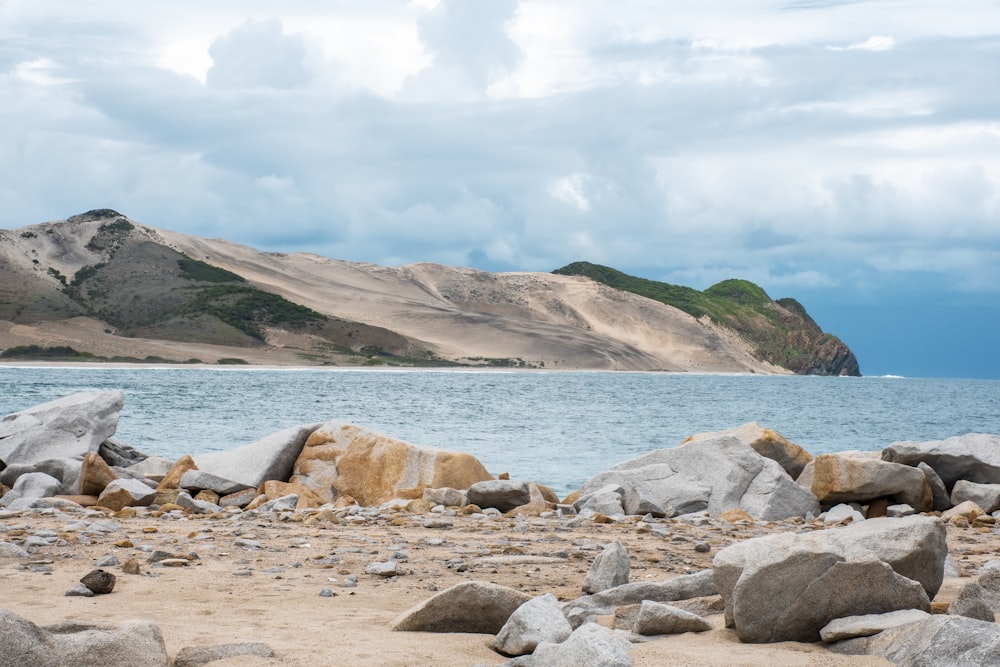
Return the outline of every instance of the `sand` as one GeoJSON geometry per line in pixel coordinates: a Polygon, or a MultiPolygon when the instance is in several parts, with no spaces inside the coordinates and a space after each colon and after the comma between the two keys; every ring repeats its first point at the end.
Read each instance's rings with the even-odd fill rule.
{"type": "MultiPolygon", "coordinates": [[[[477,579],[514,587],[534,595],[552,591],[562,600],[578,597],[582,580],[598,550],[609,541],[621,540],[631,553],[632,580],[662,580],[708,567],[717,550],[734,541],[776,531],[799,530],[804,526],[793,522],[697,526],[671,519],[661,522],[666,534],[640,533],[634,520],[602,525],[587,520],[568,527],[566,518],[498,518],[452,517],[450,528],[424,528],[427,516],[389,512],[376,519],[308,524],[269,517],[198,518],[167,515],[157,518],[142,509],[134,518],[111,518],[117,531],[91,535],[71,524],[108,519],[96,512],[86,517],[61,511],[52,516],[17,516],[0,519],[0,541],[16,542],[54,530],[63,543],[38,548],[30,560],[0,559],[1,605],[41,625],[65,621],[98,622],[143,619],[158,622],[171,657],[184,647],[234,642],[266,642],[277,652],[277,659],[239,658],[212,664],[251,667],[267,665],[498,665],[506,660],[491,649],[489,635],[393,632],[389,624],[401,612],[456,583],[477,579]],[[142,573],[130,576],[114,566],[106,568],[118,576],[114,593],[93,598],[65,597],[63,593],[107,555],[140,560],[142,573]],[[407,574],[389,579],[363,573],[366,565],[398,556],[407,574]],[[197,554],[185,567],[158,567],[147,563],[150,548],[181,555],[197,554]],[[697,553],[693,546],[702,540],[712,546],[708,554],[697,553]],[[260,542],[260,550],[238,546],[240,539],[260,542]],[[341,586],[349,574],[358,577],[356,588],[341,586]],[[336,596],[320,596],[325,587],[336,596]]],[[[821,644],[742,645],[720,616],[712,616],[714,631],[666,637],[635,645],[631,655],[636,665],[888,665],[880,659],[834,655],[821,644]]],[[[949,526],[949,544],[965,574],[973,573],[999,546],[994,533],[949,526]]],[[[965,579],[948,579],[937,599],[952,600],[965,579]]]]}

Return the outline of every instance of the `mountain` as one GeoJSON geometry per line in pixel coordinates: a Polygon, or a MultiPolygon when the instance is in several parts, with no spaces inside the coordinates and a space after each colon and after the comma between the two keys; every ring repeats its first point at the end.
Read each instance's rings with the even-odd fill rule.
{"type": "MultiPolygon", "coordinates": [[[[365,364],[507,366],[540,368],[782,373],[795,372],[850,373],[850,365],[786,365],[790,360],[763,355],[739,317],[735,320],[696,314],[676,304],[586,275],[567,275],[569,266],[557,273],[496,273],[424,263],[392,268],[332,259],[306,253],[268,253],[224,240],[199,238],[142,225],[113,210],[100,209],[59,221],[0,232],[0,359],[43,355],[109,359],[189,361],[243,361],[260,364],[365,364]]],[[[776,307],[802,320],[813,322],[783,299],[776,307]]]]}

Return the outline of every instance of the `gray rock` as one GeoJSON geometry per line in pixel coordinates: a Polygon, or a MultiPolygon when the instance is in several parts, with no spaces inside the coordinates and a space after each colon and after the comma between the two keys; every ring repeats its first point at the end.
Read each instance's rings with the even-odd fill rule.
{"type": "Polygon", "coordinates": [[[923,472],[928,483],[932,491],[932,511],[943,511],[951,507],[950,497],[947,489],[944,483],[932,467],[922,461],[918,463],[917,468],[923,472]]]}
{"type": "Polygon", "coordinates": [[[915,466],[922,462],[932,467],[947,488],[952,488],[958,480],[966,480],[979,483],[992,484],[1000,483],[1000,436],[985,434],[973,433],[937,441],[915,442],[910,441],[893,443],[881,452],[883,460],[915,466]]]}
{"type": "Polygon", "coordinates": [[[298,494],[292,493],[266,502],[258,507],[256,511],[263,512],[278,512],[295,510],[298,504],[299,497],[298,494]]]}
{"type": "Polygon", "coordinates": [[[248,487],[259,487],[264,481],[275,480],[285,481],[289,479],[294,464],[301,451],[306,440],[321,424],[312,424],[293,427],[270,435],[254,443],[224,451],[198,455],[194,457],[198,470],[240,483],[248,487]]]}
{"type": "Polygon", "coordinates": [[[560,643],[570,636],[573,630],[563,614],[555,595],[548,593],[523,604],[514,611],[494,639],[493,648],[504,655],[519,656],[533,652],[539,643],[544,642],[560,643]]]}
{"type": "Polygon", "coordinates": [[[941,585],[947,548],[944,526],[938,519],[929,517],[908,517],[901,519],[872,519],[846,527],[803,534],[775,534],[734,544],[719,551],[714,561],[715,578],[726,605],[726,626],[734,627],[742,641],[755,643],[781,641],[818,641],[820,629],[835,618],[888,612],[914,608],[929,611],[931,599],[941,585]]]}
{"type": "Polygon", "coordinates": [[[447,487],[431,488],[424,489],[422,496],[423,499],[436,505],[442,505],[446,507],[462,507],[468,504],[466,491],[447,487]]]}
{"type": "Polygon", "coordinates": [[[658,509],[666,516],[669,508],[670,516],[707,510],[713,488],[708,484],[685,475],[680,475],[667,463],[653,463],[636,467],[625,467],[629,460],[595,476],[582,487],[580,500],[573,505],[579,510],[583,508],[581,502],[592,494],[616,489],[623,505],[628,504],[629,514],[646,514],[658,509]]]}
{"type": "Polygon", "coordinates": [[[582,583],[582,589],[584,593],[591,594],[628,583],[629,579],[630,561],[628,552],[620,542],[617,540],[605,546],[602,552],[597,556],[582,583]]]}
{"type": "Polygon", "coordinates": [[[9,415],[0,420],[0,461],[8,466],[16,464],[33,464],[50,459],[81,459],[87,451],[98,451],[101,444],[115,432],[125,396],[121,391],[105,392],[80,392],[9,415]]]}
{"type": "Polygon", "coordinates": [[[181,488],[198,491],[207,489],[215,492],[220,496],[224,496],[251,488],[247,485],[224,478],[217,475],[200,470],[189,470],[182,475],[180,482],[181,488]]]}
{"type": "Polygon", "coordinates": [[[20,475],[11,490],[0,498],[0,506],[10,507],[15,501],[25,499],[35,499],[48,497],[58,494],[61,488],[61,482],[50,475],[38,472],[20,475]]]}
{"type": "Polygon", "coordinates": [[[824,506],[838,503],[853,502],[866,503],[877,498],[890,497],[897,503],[905,503],[925,511],[931,509],[933,498],[932,491],[923,472],[914,467],[880,460],[875,452],[842,452],[834,454],[822,454],[812,462],[812,480],[810,489],[824,506]]]}
{"type": "Polygon", "coordinates": [[[82,583],[78,583],[66,591],[64,595],[65,596],[94,597],[96,593],[82,583]]]}
{"type": "Polygon", "coordinates": [[[840,641],[829,646],[832,651],[843,654],[880,656],[897,665],[905,665],[917,667],[955,666],[968,667],[1000,664],[1000,628],[997,624],[956,616],[935,615],[924,620],[888,629],[874,636],[840,641]]]}
{"type": "Polygon", "coordinates": [[[498,584],[474,581],[460,583],[437,594],[398,616],[391,624],[392,629],[398,631],[448,632],[497,634],[513,612],[532,597],[524,593],[498,584]]]}
{"type": "Polygon", "coordinates": [[[991,513],[1000,508],[1000,484],[982,484],[962,479],[956,482],[951,493],[950,500],[952,505],[957,505],[968,500],[974,502],[986,513],[991,513]]]}
{"type": "Polygon", "coordinates": [[[660,497],[656,496],[655,488],[647,484],[637,484],[630,487],[625,495],[623,508],[626,514],[643,516],[648,515],[658,518],[668,518],[673,516],[677,513],[674,507],[660,497]]]}
{"type": "Polygon", "coordinates": [[[820,630],[820,636],[824,642],[830,642],[873,635],[888,629],[924,620],[931,616],[927,612],[915,609],[908,609],[886,613],[844,617],[832,620],[820,630]]]}
{"type": "Polygon", "coordinates": [[[841,503],[831,508],[821,515],[825,525],[831,525],[843,522],[849,520],[853,522],[865,521],[865,516],[849,504],[841,503]]]}
{"type": "Polygon", "coordinates": [[[109,438],[99,445],[98,452],[99,456],[109,465],[115,467],[129,468],[145,461],[148,457],[148,455],[133,447],[114,438],[109,438]]]}
{"type": "Polygon", "coordinates": [[[584,494],[609,483],[621,484],[627,497],[630,489],[639,486],[643,495],[657,499],[663,507],[669,506],[680,514],[703,511],[716,515],[729,509],[742,508],[758,519],[773,520],[819,513],[819,503],[809,491],[797,485],[777,462],[761,455],[736,437],[723,436],[693,441],[677,447],[655,451],[619,464],[589,481],[581,490],[584,494]]]}
{"type": "Polygon", "coordinates": [[[406,572],[399,570],[397,560],[388,560],[390,561],[372,563],[365,567],[365,573],[371,575],[385,577],[392,577],[406,572]]]}
{"type": "Polygon", "coordinates": [[[0,559],[5,558],[30,558],[30,554],[20,546],[8,542],[0,541],[0,559]]]}
{"type": "Polygon", "coordinates": [[[482,508],[495,508],[501,512],[506,512],[529,502],[531,498],[530,488],[528,482],[512,480],[488,480],[472,484],[467,492],[468,503],[476,505],[482,508]]]}
{"type": "Polygon", "coordinates": [[[948,609],[948,615],[958,615],[990,622],[994,621],[997,613],[1000,613],[1000,570],[991,567],[984,569],[976,579],[964,585],[948,609]]]}
{"type": "Polygon", "coordinates": [[[133,479],[116,479],[109,483],[101,493],[98,499],[98,504],[117,511],[125,507],[139,507],[151,505],[156,496],[156,491],[144,482],[133,479]]]}
{"type": "Polygon", "coordinates": [[[81,472],[82,460],[64,458],[62,459],[50,459],[30,464],[19,464],[11,465],[0,473],[0,483],[13,487],[19,477],[29,473],[45,473],[59,480],[61,485],[57,493],[64,494],[77,494],[81,472]]]}
{"type": "Polygon", "coordinates": [[[211,514],[222,510],[221,506],[208,501],[193,499],[189,493],[185,491],[181,491],[177,496],[174,502],[179,506],[188,511],[201,514],[211,514]]]}
{"type": "Polygon", "coordinates": [[[663,582],[635,582],[622,585],[594,594],[581,597],[563,604],[563,612],[574,627],[579,627],[586,619],[595,615],[604,615],[613,613],[619,607],[638,604],[645,600],[660,602],[671,602],[717,595],[719,591],[716,584],[713,570],[705,570],[695,573],[679,576],[663,582]]]}
{"type": "Polygon", "coordinates": [[[713,626],[710,622],[698,615],[667,604],[644,600],[640,606],[638,615],[632,629],[637,634],[649,636],[654,635],[679,634],[689,632],[701,632],[711,630],[713,626]]]}
{"type": "Polygon", "coordinates": [[[128,466],[125,469],[130,477],[137,478],[154,478],[159,479],[166,475],[176,462],[160,456],[150,456],[139,462],[128,466]]]}
{"type": "Polygon", "coordinates": [[[616,632],[597,624],[587,623],[578,628],[562,643],[544,642],[538,645],[528,664],[547,667],[578,667],[586,665],[599,665],[603,667],[631,667],[633,663],[628,653],[631,647],[630,643],[616,632]]]}
{"type": "Polygon", "coordinates": [[[896,518],[910,516],[916,514],[917,510],[906,504],[900,504],[896,505],[891,505],[886,508],[886,515],[890,518],[896,518]]]}
{"type": "Polygon", "coordinates": [[[625,512],[623,496],[624,491],[621,486],[614,484],[607,484],[593,491],[582,493],[573,506],[578,513],[587,511],[604,514],[608,516],[624,516],[625,512]]]}
{"type": "Polygon", "coordinates": [[[252,657],[271,658],[277,657],[274,651],[267,643],[254,642],[250,643],[236,643],[182,648],[177,654],[174,660],[174,667],[199,667],[220,660],[248,656],[252,657]]]}
{"type": "Polygon", "coordinates": [[[61,667],[71,665],[75,667],[169,667],[170,663],[159,628],[155,623],[144,621],[126,622],[111,626],[77,623],[65,623],[52,626],[38,626],[8,610],[0,609],[0,666],[61,667]]]}

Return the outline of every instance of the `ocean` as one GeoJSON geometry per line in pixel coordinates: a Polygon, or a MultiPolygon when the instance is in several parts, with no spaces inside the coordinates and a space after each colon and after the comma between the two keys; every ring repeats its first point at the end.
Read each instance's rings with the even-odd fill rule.
{"type": "Polygon", "coordinates": [[[655,449],[674,446],[694,433],[727,429],[753,420],[776,430],[814,454],[856,449],[877,451],[897,440],[934,440],[972,432],[1000,434],[1000,380],[666,374],[660,373],[381,369],[182,367],[148,368],[35,367],[0,367],[0,416],[82,390],[124,390],[125,403],[116,437],[148,453],[170,458],[232,448],[296,424],[343,420],[419,445],[471,452],[492,472],[549,484],[560,495],[579,487],[586,479],[618,462],[655,449]]]}

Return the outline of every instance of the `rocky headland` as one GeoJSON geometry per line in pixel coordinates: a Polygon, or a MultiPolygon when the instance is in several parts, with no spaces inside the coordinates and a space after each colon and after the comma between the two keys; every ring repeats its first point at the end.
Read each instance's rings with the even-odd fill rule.
{"type": "Polygon", "coordinates": [[[683,443],[616,464],[564,499],[537,480],[512,480],[485,469],[471,454],[426,449],[343,422],[317,422],[275,433],[237,449],[168,460],[148,455],[113,438],[124,398],[120,391],[77,394],[7,416],[0,423],[0,665],[304,665],[341,663],[383,665],[649,665],[670,664],[879,665],[991,665],[1000,662],[1000,567],[995,513],[1000,515],[1000,436],[973,433],[935,442],[896,442],[880,451],[815,455],[759,424],[693,436],[683,443]]]}

